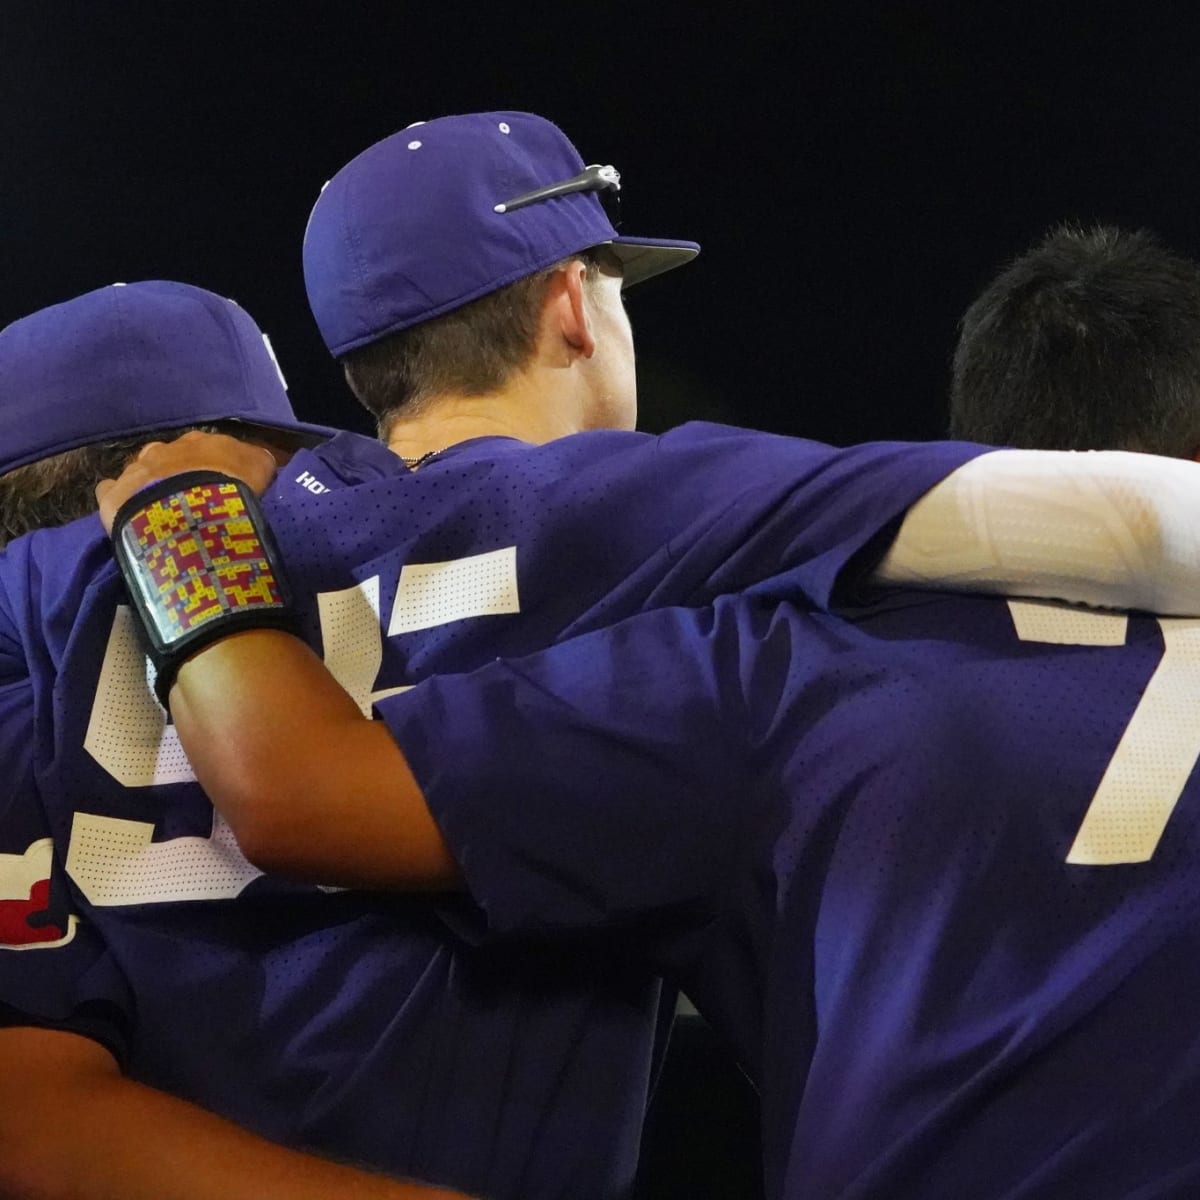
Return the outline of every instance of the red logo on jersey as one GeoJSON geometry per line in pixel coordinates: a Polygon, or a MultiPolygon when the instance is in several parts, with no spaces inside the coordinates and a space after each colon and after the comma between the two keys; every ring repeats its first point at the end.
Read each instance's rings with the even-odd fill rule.
{"type": "Polygon", "coordinates": [[[23,854],[0,854],[0,949],[48,948],[66,943],[74,935],[75,917],[53,913],[51,902],[52,843],[50,838],[45,838],[31,844],[23,854]]]}

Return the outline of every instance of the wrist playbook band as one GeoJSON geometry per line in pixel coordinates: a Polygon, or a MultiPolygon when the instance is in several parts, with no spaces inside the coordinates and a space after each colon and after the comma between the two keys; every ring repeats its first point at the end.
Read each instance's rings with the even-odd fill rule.
{"type": "Polygon", "coordinates": [[[142,489],[122,505],[114,519],[112,534],[114,552],[139,618],[148,652],[157,669],[155,691],[164,708],[180,664],[197,650],[232,633],[253,628],[295,629],[291,597],[269,526],[252,489],[232,477],[209,471],[193,471],[169,477],[142,489]]]}

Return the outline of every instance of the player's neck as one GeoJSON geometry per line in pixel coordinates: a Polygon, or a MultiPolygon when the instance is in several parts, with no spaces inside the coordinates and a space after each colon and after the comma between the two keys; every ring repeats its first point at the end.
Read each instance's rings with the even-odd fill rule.
{"type": "Polygon", "coordinates": [[[575,407],[560,396],[557,405],[539,390],[519,385],[481,396],[447,396],[438,398],[413,416],[394,421],[386,441],[391,450],[410,462],[472,438],[492,436],[509,437],[535,444],[540,444],[578,431],[584,426],[575,414],[575,407]]]}

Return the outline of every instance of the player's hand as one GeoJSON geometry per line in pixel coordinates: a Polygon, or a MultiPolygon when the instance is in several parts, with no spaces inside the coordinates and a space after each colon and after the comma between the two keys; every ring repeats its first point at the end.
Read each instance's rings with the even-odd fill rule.
{"type": "Polygon", "coordinates": [[[242,441],[224,434],[189,432],[170,442],[152,442],[143,447],[118,478],[102,480],[97,486],[96,494],[100,515],[105,528],[110,534],[114,516],[123,503],[141,489],[158,480],[187,471],[207,470],[220,472],[241,480],[259,494],[265,491],[276,473],[278,464],[272,452],[263,446],[242,441]]]}

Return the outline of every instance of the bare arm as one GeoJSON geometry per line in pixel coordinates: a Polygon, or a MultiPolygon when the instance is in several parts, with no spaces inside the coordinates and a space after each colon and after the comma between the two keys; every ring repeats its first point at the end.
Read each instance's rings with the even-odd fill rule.
{"type": "Polygon", "coordinates": [[[442,888],[456,886],[460,875],[399,748],[382,722],[367,720],[308,646],[290,635],[271,629],[234,634],[195,655],[182,666],[171,694],[171,710],[183,746],[200,783],[230,825],[245,855],[262,870],[322,883],[373,888],[442,888]]]}
{"type": "Polygon", "coordinates": [[[464,1200],[457,1192],[394,1180],[277,1146],[190,1104],[126,1079],[107,1050],[89,1039],[65,1032],[16,1027],[0,1029],[0,1195],[18,1200],[330,1200],[464,1200]]]}

